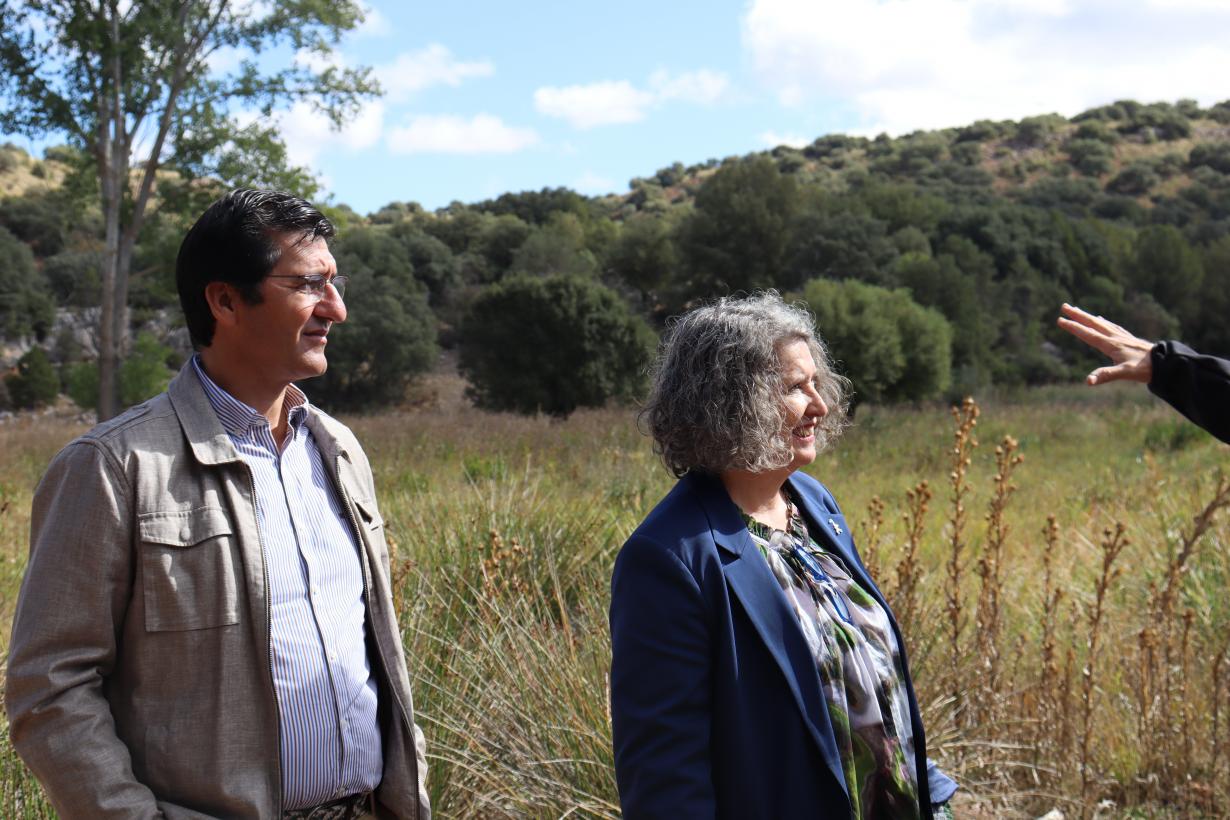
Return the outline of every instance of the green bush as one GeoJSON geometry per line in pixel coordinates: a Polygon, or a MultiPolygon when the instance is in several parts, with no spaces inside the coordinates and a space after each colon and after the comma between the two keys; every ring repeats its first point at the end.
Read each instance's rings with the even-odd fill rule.
{"type": "Polygon", "coordinates": [[[333,252],[339,267],[351,277],[346,296],[348,320],[331,331],[327,353],[330,368],[307,388],[312,399],[331,410],[370,410],[402,402],[409,383],[431,366],[436,356],[436,320],[429,309],[425,284],[418,280],[406,246],[390,230],[354,228],[334,243],[333,252]]]}
{"type": "Polygon", "coordinates": [[[1230,175],[1230,143],[1226,142],[1219,143],[1203,143],[1192,148],[1189,156],[1188,167],[1194,169],[1205,166],[1221,173],[1230,175]]]}
{"type": "Polygon", "coordinates": [[[59,381],[46,353],[41,347],[35,346],[18,360],[16,373],[9,374],[6,378],[6,384],[12,405],[20,409],[30,409],[43,406],[54,401],[59,392],[59,381]]]}
{"type": "Polygon", "coordinates": [[[74,403],[83,409],[93,409],[98,405],[99,383],[98,363],[94,361],[78,361],[65,366],[63,373],[64,390],[74,403]]]}
{"type": "Polygon", "coordinates": [[[951,326],[939,311],[916,304],[905,289],[891,290],[851,280],[839,281],[815,279],[804,286],[801,296],[816,316],[818,328],[840,370],[854,382],[855,401],[887,402],[924,400],[942,395],[951,382],[951,326]]]}
{"type": "Polygon", "coordinates": [[[54,319],[54,306],[47,287],[45,278],[36,267],[30,248],[2,226],[0,226],[0,337],[12,338],[33,335],[40,339],[44,337],[50,328],[54,319]]]}
{"type": "MultiPolygon", "coordinates": [[[[146,400],[165,390],[174,373],[169,365],[174,353],[170,348],[162,344],[151,333],[141,333],[133,343],[128,355],[120,365],[119,374],[120,401],[122,406],[129,407],[146,400]]],[[[91,409],[97,406],[99,384],[98,361],[77,361],[63,367],[64,392],[82,409],[91,409]]]]}
{"type": "Polygon", "coordinates": [[[1150,163],[1138,161],[1128,166],[1106,184],[1107,190],[1114,193],[1132,196],[1139,196],[1147,193],[1160,182],[1160,178],[1150,163]]]}
{"type": "Polygon", "coordinates": [[[64,248],[68,233],[68,208],[61,193],[50,192],[33,192],[6,198],[0,207],[0,224],[25,243],[40,257],[56,254],[64,248]]]}
{"type": "Polygon", "coordinates": [[[1096,139],[1082,139],[1071,139],[1067,144],[1066,149],[1070,163],[1081,173],[1086,176],[1097,176],[1106,173],[1110,170],[1114,151],[1104,142],[1096,139]]]}
{"type": "Polygon", "coordinates": [[[120,368],[119,375],[120,399],[123,406],[131,406],[141,402],[165,390],[173,374],[167,363],[173,354],[170,348],[162,344],[151,334],[146,332],[138,335],[120,368]]]}
{"type": "Polygon", "coordinates": [[[513,276],[481,292],[464,319],[460,336],[460,366],[471,385],[467,394],[482,408],[564,416],[579,407],[599,406],[613,399],[630,399],[642,388],[644,369],[653,345],[653,335],[643,320],[633,315],[615,292],[591,280],[568,276],[531,277],[513,276]]]}
{"type": "Polygon", "coordinates": [[[100,253],[89,251],[65,251],[44,260],[43,273],[58,304],[62,305],[83,307],[96,305],[100,303],[101,283],[100,271],[102,262],[100,253]]]}

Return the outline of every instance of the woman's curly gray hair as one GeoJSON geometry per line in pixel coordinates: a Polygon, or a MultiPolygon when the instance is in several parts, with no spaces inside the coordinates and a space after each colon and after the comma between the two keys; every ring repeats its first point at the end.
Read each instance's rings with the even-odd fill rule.
{"type": "Polygon", "coordinates": [[[785,432],[785,402],[779,353],[781,346],[800,339],[809,345],[816,367],[817,389],[830,411],[816,426],[816,444],[818,452],[834,440],[846,426],[850,381],[832,370],[825,347],[816,334],[812,315],[803,307],[785,303],[777,292],[771,290],[744,297],[724,297],[679,316],[668,327],[658,350],[650,392],[640,417],[655,441],[655,450],[677,478],[694,469],[715,474],[730,469],[760,472],[786,467],[792,459],[791,443],[785,432]]]}

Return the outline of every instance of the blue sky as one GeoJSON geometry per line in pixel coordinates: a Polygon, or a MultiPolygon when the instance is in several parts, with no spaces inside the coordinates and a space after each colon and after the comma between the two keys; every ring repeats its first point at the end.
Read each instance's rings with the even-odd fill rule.
{"type": "MultiPolygon", "coordinates": [[[[317,172],[332,199],[366,214],[394,200],[416,201],[430,209],[521,190],[565,185],[587,194],[627,191],[628,181],[678,161],[689,164],[786,144],[803,144],[826,133],[890,134],[1056,111],[1067,115],[1123,97],[1146,101],[1194,98],[1206,105],[1230,97],[1230,0],[655,0],[623,0],[618,3],[470,0],[425,3],[369,0],[365,26],[342,41],[332,61],[372,67],[388,93],[336,134],[305,107],[278,114],[293,159],[317,172]]],[[[236,54],[214,59],[217,71],[237,64],[236,54]]]]}

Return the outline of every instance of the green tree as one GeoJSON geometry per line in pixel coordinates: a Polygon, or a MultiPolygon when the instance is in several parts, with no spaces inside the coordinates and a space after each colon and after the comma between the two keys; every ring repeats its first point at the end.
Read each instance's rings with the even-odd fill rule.
{"type": "Polygon", "coordinates": [[[487,288],[475,300],[462,325],[460,337],[460,366],[471,385],[467,393],[482,408],[564,416],[579,407],[599,406],[613,399],[631,399],[642,386],[644,369],[653,347],[653,335],[643,320],[633,315],[615,292],[591,280],[576,276],[513,276],[487,288]]]}
{"type": "Polygon", "coordinates": [[[5,380],[11,403],[18,409],[27,409],[41,407],[54,401],[59,392],[59,380],[45,351],[40,346],[34,346],[18,360],[16,372],[8,375],[5,380]]]}
{"type": "MultiPolygon", "coordinates": [[[[120,368],[121,406],[127,407],[140,403],[165,390],[174,374],[170,366],[175,356],[174,351],[161,343],[152,333],[142,332],[134,341],[132,349],[120,368]]],[[[96,406],[98,394],[98,369],[91,362],[79,361],[64,366],[64,378],[65,392],[79,407],[88,408],[96,406]]]]}
{"type": "Polygon", "coordinates": [[[146,0],[130,3],[106,0],[91,4],[53,0],[0,0],[0,130],[37,137],[58,133],[81,152],[80,176],[94,180],[103,219],[105,249],[101,273],[100,366],[99,417],[107,418],[118,412],[118,368],[127,343],[126,311],[133,252],[142,229],[158,172],[166,165],[191,177],[210,176],[234,183],[291,185],[308,194],[312,183],[305,173],[287,168],[285,149],[267,118],[275,107],[297,101],[309,101],[336,126],[356,110],[361,99],[377,91],[367,70],[330,67],[318,72],[319,60],[293,60],[288,67],[276,68],[275,50],[284,48],[317,58],[328,55],[340,36],[362,21],[362,7],[354,0],[291,0],[268,4],[233,4],[225,0],[146,0]],[[244,58],[231,73],[214,72],[209,60],[222,49],[237,49],[244,58]],[[237,117],[247,108],[266,117],[244,128],[237,117]]]}
{"type": "Polygon", "coordinates": [[[650,303],[672,278],[678,264],[676,249],[672,238],[671,223],[667,217],[647,214],[638,214],[625,221],[616,240],[607,255],[606,266],[613,276],[640,294],[643,302],[650,303]]]}
{"type": "Polygon", "coordinates": [[[345,270],[351,278],[346,294],[349,319],[329,332],[328,371],[308,387],[313,400],[332,410],[367,410],[395,404],[403,400],[407,386],[434,363],[436,356],[436,321],[428,306],[426,287],[416,279],[405,246],[384,230],[355,228],[335,242],[332,249],[340,270],[345,270]]]}
{"type": "Polygon", "coordinates": [[[842,370],[853,381],[856,400],[873,402],[914,401],[935,397],[947,390],[951,377],[951,328],[939,311],[919,306],[904,289],[891,290],[851,280],[842,282],[817,279],[806,283],[800,296],[816,316],[818,330],[842,370]]]}
{"type": "Polygon", "coordinates": [[[44,337],[50,328],[54,318],[54,308],[45,278],[35,265],[33,255],[28,247],[5,228],[0,227],[0,336],[15,337],[34,335],[39,338],[44,337]]]}
{"type": "Polygon", "coordinates": [[[726,165],[710,178],[696,195],[694,212],[679,226],[679,247],[690,278],[688,297],[702,296],[775,286],[788,259],[799,202],[798,186],[793,177],[782,175],[770,158],[760,156],[726,165]]]}
{"type": "Polygon", "coordinates": [[[1163,307],[1177,318],[1184,327],[1197,315],[1204,270],[1199,256],[1179,230],[1171,225],[1148,226],[1140,232],[1136,240],[1129,276],[1131,284],[1138,291],[1150,295],[1163,307]]]}
{"type": "Polygon", "coordinates": [[[562,275],[566,274],[590,276],[597,272],[598,266],[595,256],[586,246],[585,227],[574,213],[558,212],[551,216],[546,225],[532,232],[514,254],[510,274],[548,275],[562,275]]]}

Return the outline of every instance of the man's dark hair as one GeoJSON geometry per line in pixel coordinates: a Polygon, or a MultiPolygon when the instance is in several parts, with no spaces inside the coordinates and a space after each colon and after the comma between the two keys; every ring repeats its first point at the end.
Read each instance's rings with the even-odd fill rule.
{"type": "Polygon", "coordinates": [[[205,297],[205,288],[210,282],[221,281],[235,286],[246,303],[256,304],[261,301],[259,285],[277,263],[281,254],[278,236],[295,235],[296,242],[313,241],[316,237],[331,238],[335,231],[334,226],[318,209],[303,199],[285,192],[235,189],[209,207],[188,232],[180,247],[176,262],[176,285],[192,343],[197,349],[211,345],[215,329],[215,321],[205,297]]]}

